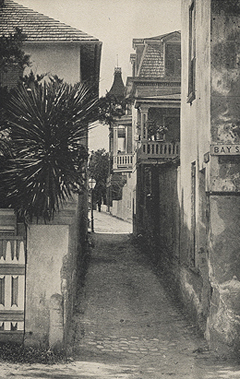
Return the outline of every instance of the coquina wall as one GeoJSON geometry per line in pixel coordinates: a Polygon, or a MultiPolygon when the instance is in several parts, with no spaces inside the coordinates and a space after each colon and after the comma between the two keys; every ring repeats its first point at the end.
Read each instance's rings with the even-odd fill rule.
{"type": "Polygon", "coordinates": [[[240,255],[239,251],[240,239],[239,235],[240,219],[239,175],[240,171],[239,141],[239,73],[240,37],[239,33],[240,21],[240,1],[194,0],[182,0],[182,96],[181,119],[181,180],[179,188],[179,199],[181,211],[180,265],[185,267],[180,277],[182,296],[187,306],[191,308],[211,347],[221,355],[231,356],[237,353],[240,345],[239,303],[240,295],[239,269],[240,255]],[[194,71],[194,96],[189,96],[189,78],[191,67],[189,45],[195,46],[194,71]],[[193,28],[188,27],[193,20],[195,24],[193,28]],[[189,30],[194,30],[191,37],[189,30]]]}

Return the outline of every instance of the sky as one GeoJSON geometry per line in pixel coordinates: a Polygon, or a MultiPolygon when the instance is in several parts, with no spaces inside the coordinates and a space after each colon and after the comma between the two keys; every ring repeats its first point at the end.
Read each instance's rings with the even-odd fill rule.
{"type": "MultiPolygon", "coordinates": [[[[105,95],[110,89],[113,81],[114,69],[117,65],[122,68],[122,76],[125,83],[127,76],[131,76],[130,54],[134,52],[132,48],[132,42],[133,38],[147,38],[156,36],[181,29],[181,0],[15,0],[16,2],[36,11],[44,14],[96,37],[103,43],[100,73],[100,96],[105,95]]],[[[90,134],[91,149],[96,150],[96,146],[107,148],[108,144],[105,140],[107,135],[106,127],[104,128],[99,128],[98,133],[92,132],[90,134]],[[101,139],[101,134],[100,129],[104,135],[101,139]]]]}

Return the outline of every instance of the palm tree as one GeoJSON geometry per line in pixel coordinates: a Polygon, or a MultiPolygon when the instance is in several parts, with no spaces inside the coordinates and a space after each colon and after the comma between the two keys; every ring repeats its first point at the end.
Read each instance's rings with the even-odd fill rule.
{"type": "Polygon", "coordinates": [[[85,141],[89,122],[94,121],[98,118],[98,99],[94,90],[83,84],[72,85],[55,80],[42,83],[34,82],[29,86],[23,84],[16,88],[6,106],[8,123],[6,127],[9,132],[11,152],[12,156],[6,159],[5,166],[0,175],[0,189],[7,189],[7,196],[8,204],[14,208],[18,213],[26,218],[34,216],[49,219],[53,218],[55,211],[59,209],[63,202],[70,197],[74,191],[81,191],[84,186],[83,165],[87,158],[87,151],[85,141]]]}

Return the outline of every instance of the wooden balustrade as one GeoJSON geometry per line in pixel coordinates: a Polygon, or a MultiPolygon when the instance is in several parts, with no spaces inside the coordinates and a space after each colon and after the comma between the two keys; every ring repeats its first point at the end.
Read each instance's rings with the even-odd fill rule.
{"type": "Polygon", "coordinates": [[[118,154],[113,157],[113,170],[130,169],[132,169],[133,163],[133,155],[131,154],[118,154]]]}
{"type": "Polygon", "coordinates": [[[141,143],[141,146],[139,150],[139,158],[143,160],[146,159],[152,158],[156,158],[169,159],[177,157],[180,155],[180,142],[172,143],[168,142],[152,141],[146,141],[141,143]]]}

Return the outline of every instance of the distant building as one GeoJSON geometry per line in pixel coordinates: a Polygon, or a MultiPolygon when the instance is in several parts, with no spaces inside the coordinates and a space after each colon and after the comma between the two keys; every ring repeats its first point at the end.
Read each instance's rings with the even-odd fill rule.
{"type": "MultiPolygon", "coordinates": [[[[132,221],[132,189],[126,184],[131,176],[133,164],[132,141],[132,127],[131,106],[127,106],[123,114],[120,118],[116,117],[109,131],[109,147],[111,162],[110,175],[108,181],[108,194],[107,201],[109,210],[112,214],[128,221],[132,221]]],[[[114,80],[111,88],[108,94],[115,100],[120,102],[125,99],[126,93],[125,87],[122,78],[121,68],[116,67],[114,73],[114,80]]]]}
{"type": "Polygon", "coordinates": [[[134,234],[154,235],[160,236],[159,232],[160,224],[159,216],[162,207],[173,207],[168,198],[163,199],[160,194],[159,183],[162,180],[163,190],[171,191],[168,187],[168,177],[164,174],[170,165],[176,170],[179,164],[180,150],[180,107],[181,85],[181,35],[179,31],[150,38],[133,40],[133,47],[137,53],[131,54],[132,70],[132,77],[127,78],[127,92],[132,101],[132,123],[133,145],[132,152],[134,153],[133,166],[135,185],[133,197],[134,234]],[[165,180],[160,178],[165,175],[165,180]]]}
{"type": "MultiPolygon", "coordinates": [[[[127,79],[125,95],[131,104],[131,108],[127,113],[114,123],[110,145],[113,161],[113,170],[112,179],[120,175],[122,180],[120,198],[113,198],[111,212],[126,220],[133,221],[134,233],[138,234],[144,232],[150,234],[159,227],[158,217],[159,207],[156,187],[160,177],[170,162],[175,168],[179,165],[180,147],[180,111],[181,77],[181,36],[179,31],[174,32],[151,38],[133,40],[133,47],[137,53],[131,54],[132,70],[132,76],[127,79]]],[[[112,92],[119,87],[115,84],[120,82],[119,72],[115,71],[115,78],[111,90],[112,92]]],[[[122,91],[124,94],[123,84],[121,84],[122,91]]]]}

